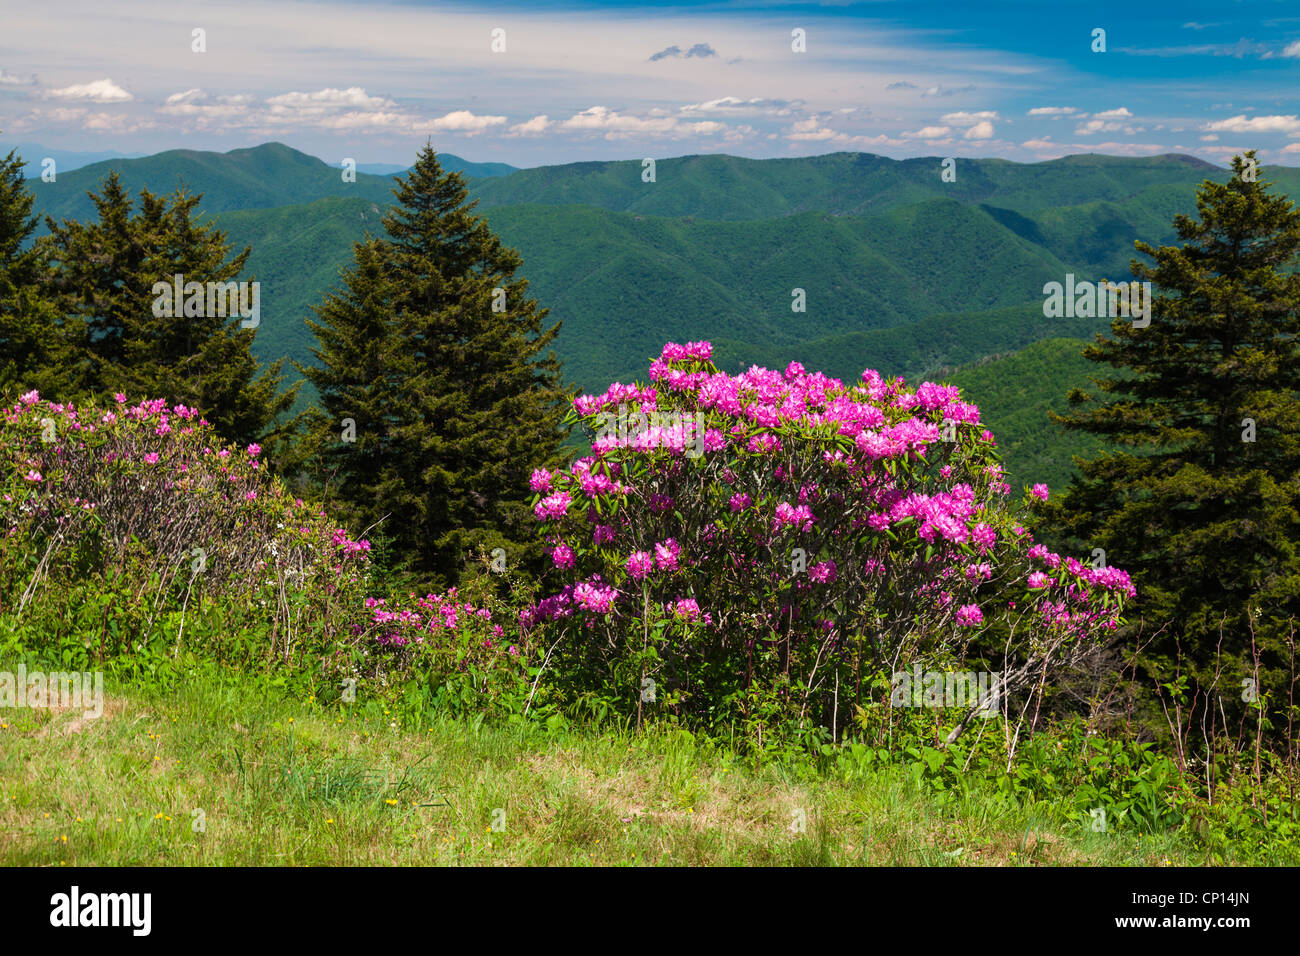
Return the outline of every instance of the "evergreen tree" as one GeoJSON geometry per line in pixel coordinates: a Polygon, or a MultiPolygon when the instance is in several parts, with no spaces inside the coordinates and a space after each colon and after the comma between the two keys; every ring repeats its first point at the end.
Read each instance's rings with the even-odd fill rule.
{"type": "Polygon", "coordinates": [[[12,150],[0,163],[0,395],[11,401],[16,393],[37,389],[46,397],[57,399],[68,389],[68,356],[57,312],[45,296],[42,284],[43,263],[35,245],[24,246],[38,225],[38,218],[31,214],[35,196],[26,188],[22,159],[12,150]]]}
{"type": "Polygon", "coordinates": [[[462,175],[444,172],[432,148],[428,145],[394,192],[400,204],[384,217],[385,236],[357,244],[355,268],[344,273],[344,290],[327,298],[311,326],[318,338],[318,368],[301,369],[319,390],[321,410],[313,424],[324,470],[335,482],[332,493],[353,509],[362,528],[387,516],[385,532],[426,583],[438,587],[456,583],[473,557],[503,547],[509,564],[538,567],[541,551],[529,505],[531,469],[558,464],[566,398],[551,344],[560,326],[542,327],[547,311],[527,297],[527,280],[515,275],[522,262],[517,252],[504,247],[482,217],[474,215],[462,175]],[[340,441],[344,419],[355,421],[355,442],[340,441]]]}
{"type": "Polygon", "coordinates": [[[1112,323],[1113,339],[1101,337],[1083,353],[1093,361],[1131,370],[1135,376],[1094,380],[1109,401],[1077,389],[1070,393],[1071,414],[1053,417],[1065,427],[1098,435],[1120,450],[1080,465],[1081,476],[1047,514],[1078,548],[1104,548],[1107,562],[1130,570],[1139,593],[1135,609],[1147,623],[1170,624],[1151,646],[1146,666],[1153,676],[1169,678],[1176,653],[1183,653],[1183,672],[1207,688],[1212,682],[1221,645],[1219,692],[1227,709],[1242,714],[1242,680],[1255,680],[1254,654],[1260,652],[1265,663],[1258,690],[1282,706],[1288,697],[1290,658],[1286,637],[1300,617],[1300,277],[1294,272],[1300,241],[1300,214],[1285,197],[1271,195],[1257,178],[1253,151],[1233,159],[1234,176],[1225,184],[1204,181],[1198,192],[1198,219],[1179,214],[1173,221],[1182,246],[1134,245],[1155,264],[1131,263],[1134,276],[1154,285],[1150,326],[1139,328],[1122,316],[1112,323]]]}
{"type": "Polygon", "coordinates": [[[190,303],[188,293],[179,300],[159,304],[156,283],[171,285],[176,274],[186,283],[239,282],[250,252],[248,248],[231,258],[225,235],[209,223],[196,223],[193,212],[201,197],[181,191],[167,198],[141,190],[139,211],[133,215],[133,202],[113,171],[98,195],[91,194],[98,218],[88,223],[47,221],[50,232],[42,247],[56,267],[48,279],[54,296],[69,319],[79,319],[77,385],[82,393],[124,392],[133,397],[158,397],[199,407],[223,438],[238,443],[278,441],[284,430],[276,421],[293,404],[296,388],[283,391],[283,360],[260,373],[251,349],[255,330],[243,327],[237,306],[227,295],[190,303]],[[219,300],[228,314],[220,315],[219,300]]]}

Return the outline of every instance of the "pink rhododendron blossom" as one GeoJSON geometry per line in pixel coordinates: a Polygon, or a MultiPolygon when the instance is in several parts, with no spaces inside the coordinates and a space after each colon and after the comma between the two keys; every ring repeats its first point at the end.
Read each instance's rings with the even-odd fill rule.
{"type": "Polygon", "coordinates": [[[810,579],[818,583],[832,583],[837,579],[838,573],[838,569],[836,563],[832,560],[813,565],[808,570],[808,574],[810,579]]]}
{"type": "Polygon", "coordinates": [[[629,557],[627,563],[627,571],[632,578],[639,581],[645,578],[654,567],[654,559],[651,554],[645,551],[635,551],[629,557]]]}
{"type": "Polygon", "coordinates": [[[675,616],[688,622],[696,620],[700,615],[700,609],[696,601],[690,598],[683,598],[676,601],[672,609],[675,616]]]}
{"type": "Polygon", "coordinates": [[[608,613],[612,607],[617,594],[614,588],[602,585],[597,582],[582,582],[574,587],[573,598],[576,604],[590,611],[601,614],[608,613]]]}
{"type": "Polygon", "coordinates": [[[537,503],[534,507],[534,514],[540,520],[550,520],[564,517],[573,498],[568,492],[560,491],[548,496],[537,503]]]}
{"type": "Polygon", "coordinates": [[[656,566],[662,570],[676,570],[681,549],[676,540],[671,538],[654,546],[656,566]]]}
{"type": "Polygon", "coordinates": [[[775,523],[778,529],[787,526],[793,526],[805,531],[811,530],[812,526],[817,520],[807,505],[795,507],[786,502],[782,502],[777,505],[775,516],[775,523]]]}

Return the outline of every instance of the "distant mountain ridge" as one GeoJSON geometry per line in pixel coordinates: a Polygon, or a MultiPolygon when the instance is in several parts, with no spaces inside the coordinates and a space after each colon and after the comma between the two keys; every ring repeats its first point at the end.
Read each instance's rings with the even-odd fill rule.
{"type": "MultiPolygon", "coordinates": [[[[94,215],[93,203],[85,195],[87,191],[98,191],[100,183],[115,169],[132,195],[144,187],[155,193],[168,192],[182,186],[203,195],[202,210],[211,214],[240,209],[266,208],[305,203],[328,197],[359,198],[386,204],[392,202],[393,176],[365,173],[359,165],[355,183],[343,182],[342,165],[332,165],[278,142],[221,153],[192,150],[172,150],[137,159],[115,158],[102,160],[59,174],[55,183],[33,182],[41,212],[59,218],[83,219],[94,215]]],[[[476,164],[444,153],[444,168],[475,176],[503,175],[500,169],[515,170],[504,164],[476,164]]]]}
{"type": "Polygon", "coordinates": [[[69,172],[91,164],[107,160],[141,158],[147,154],[125,154],[115,151],[76,151],[53,148],[37,143],[20,142],[0,145],[0,155],[7,155],[10,149],[16,150],[25,160],[23,172],[25,178],[41,177],[43,170],[43,161],[47,158],[54,159],[56,172],[69,172]]]}
{"type": "MultiPolygon", "coordinates": [[[[835,215],[871,214],[933,198],[949,198],[965,204],[989,203],[1024,215],[1054,206],[1103,201],[1126,201],[1151,188],[1173,184],[1194,186],[1208,175],[1226,176],[1227,171],[1190,156],[1174,154],[1145,158],[1079,155],[1039,163],[1023,164],[997,159],[957,159],[955,182],[942,182],[940,156],[897,160],[872,154],[843,152],[805,158],[756,160],[724,155],[699,155],[657,160],[654,183],[643,182],[641,161],[588,162],[521,170],[509,176],[476,183],[474,193],[484,208],[523,203],[554,205],[578,204],[658,216],[688,216],[712,220],[751,220],[815,210],[835,215]]],[[[1290,183],[1300,181],[1300,168],[1267,167],[1266,175],[1282,170],[1290,183]]]]}
{"type": "MultiPolygon", "coordinates": [[[[460,172],[468,177],[477,178],[485,178],[508,175],[521,169],[505,163],[481,163],[471,162],[449,153],[439,153],[439,160],[445,170],[460,172]]],[[[395,164],[369,163],[357,165],[358,171],[374,175],[391,176],[404,173],[411,167],[395,164]]]]}

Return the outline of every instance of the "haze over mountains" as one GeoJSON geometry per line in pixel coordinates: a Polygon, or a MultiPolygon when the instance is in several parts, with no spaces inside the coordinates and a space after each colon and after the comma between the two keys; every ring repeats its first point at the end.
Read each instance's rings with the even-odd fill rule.
{"type": "Polygon", "coordinates": [[[4,150],[6,154],[12,147],[25,159],[23,173],[26,178],[38,178],[42,175],[44,159],[49,158],[55,160],[57,172],[69,172],[88,165],[106,160],[136,158],[147,155],[142,153],[124,154],[117,151],[80,151],[59,149],[32,142],[19,142],[5,145],[4,150]]]}
{"type": "MultiPolygon", "coordinates": [[[[1087,376],[1078,341],[1109,327],[1107,318],[1045,319],[1042,286],[1072,272],[1081,279],[1128,279],[1134,240],[1172,243],[1174,214],[1195,212],[1195,187],[1205,179],[1226,181],[1228,171],[1185,155],[1133,158],[1081,155],[1035,164],[959,158],[955,182],[942,182],[939,157],[899,161],[864,153],[836,153],[812,158],[757,160],[715,154],[657,160],[654,182],[643,182],[641,160],[578,163],[521,170],[440,154],[444,167],[465,172],[478,207],[505,243],[520,250],[532,294],[565,326],[556,344],[569,378],[588,391],[634,377],[666,342],[710,338],[719,366],[732,370],[752,362],[781,368],[792,359],[850,380],[867,367],[910,377],[940,371],[993,399],[985,417],[1011,454],[1012,471],[1033,468],[1023,479],[1061,481],[1069,469],[1068,451],[1089,449],[1057,440],[1025,418],[1027,410],[1062,406],[1066,390],[1087,376]],[[1014,369],[1029,396],[1020,410],[1011,396],[994,392],[1014,369]],[[792,311],[795,290],[803,290],[807,311],[792,311]],[[950,368],[1004,356],[963,372],[950,368]]],[[[94,216],[87,194],[114,168],[132,193],[189,188],[238,249],[252,245],[249,273],[261,282],[261,323],[254,348],[263,361],[285,356],[310,363],[311,333],[304,323],[367,232],[378,234],[394,180],[359,169],[354,183],[344,183],[339,168],[275,142],[222,154],[186,150],[98,162],[33,185],[39,214],[78,219],[94,216]]],[[[1264,167],[1261,175],[1283,193],[1300,196],[1300,168],[1264,167]]]]}

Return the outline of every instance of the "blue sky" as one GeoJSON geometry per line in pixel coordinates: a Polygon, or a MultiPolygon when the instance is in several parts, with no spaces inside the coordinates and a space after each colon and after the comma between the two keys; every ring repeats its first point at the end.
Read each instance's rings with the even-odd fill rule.
{"type": "Polygon", "coordinates": [[[861,150],[891,156],[981,156],[1033,161],[1084,151],[1138,156],[1180,151],[1220,163],[1241,149],[1256,148],[1262,162],[1300,166],[1300,5],[1293,0],[1119,3],[1025,2],[847,2],[581,3],[541,0],[520,4],[266,2],[75,2],[9,7],[0,45],[0,141],[36,142],[54,149],[143,153],[175,148],[229,150],[275,139],[329,160],[408,163],[424,140],[467,159],[527,166],[574,161],[721,152],[762,158],[861,150]],[[193,30],[204,30],[205,52],[194,51],[193,30]],[[1105,52],[1093,51],[1097,29],[1105,30],[1105,52]],[[504,30],[504,50],[491,49],[496,29],[504,30]],[[797,29],[807,38],[803,52],[793,49],[797,29]]]}

